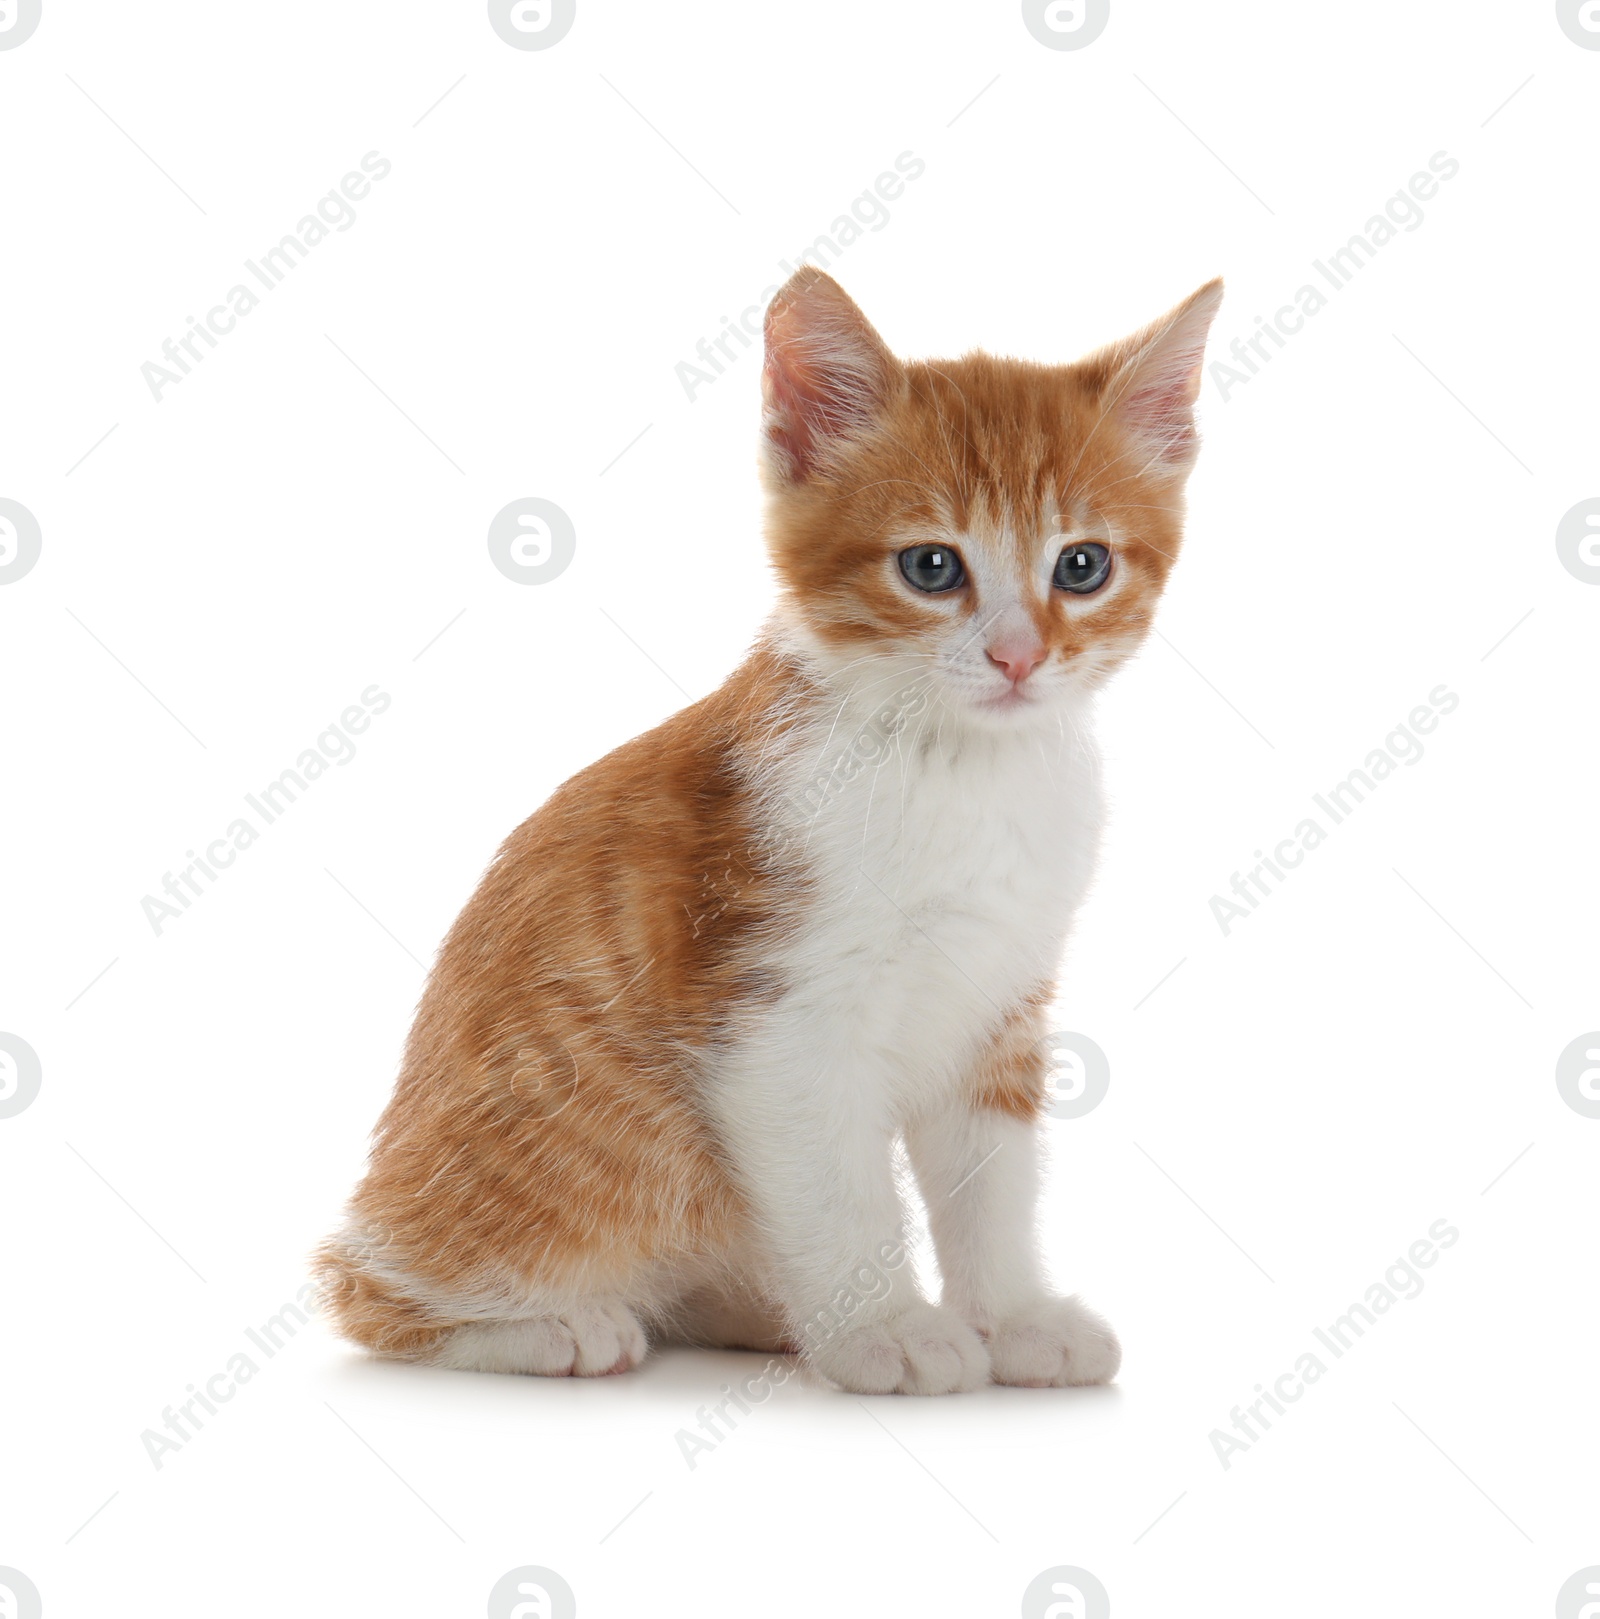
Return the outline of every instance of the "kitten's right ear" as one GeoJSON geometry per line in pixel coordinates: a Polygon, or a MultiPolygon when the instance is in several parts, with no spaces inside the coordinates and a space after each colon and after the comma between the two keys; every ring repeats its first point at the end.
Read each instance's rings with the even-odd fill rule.
{"type": "Polygon", "coordinates": [[[766,311],[763,422],[769,468],[783,482],[802,483],[826,468],[841,449],[870,426],[903,379],[900,365],[859,309],[830,276],[810,266],[802,266],[778,292],[766,311]]]}

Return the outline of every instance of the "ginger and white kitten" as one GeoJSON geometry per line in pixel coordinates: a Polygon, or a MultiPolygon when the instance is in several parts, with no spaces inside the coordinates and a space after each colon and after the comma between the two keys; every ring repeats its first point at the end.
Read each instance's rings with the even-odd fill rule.
{"type": "Polygon", "coordinates": [[[808,266],[785,285],[766,315],[764,451],[768,543],[782,598],[752,652],[720,689],[577,775],[510,836],[443,944],[346,1226],[319,1254],[319,1272],[337,1326],[378,1353],[459,1369],[592,1376],[637,1366],[652,1339],[799,1351],[833,1383],[861,1393],[943,1393],[995,1383],[1038,1386],[1105,1382],[1121,1353],[1104,1321],[1046,1287],[1034,1229],[1037,1136],[1045,1092],[1044,1020],[1068,923],[1089,882],[1102,812],[1088,718],[1092,693],[1140,644],[1179,545],[1205,335],[1222,293],[1214,281],[1146,330],[1073,365],[1045,366],[976,354],[942,364],[899,362],[835,281],[808,266]],[[943,1295],[930,1303],[898,1262],[906,1221],[892,1165],[903,1139],[931,1220],[943,1295]]]}

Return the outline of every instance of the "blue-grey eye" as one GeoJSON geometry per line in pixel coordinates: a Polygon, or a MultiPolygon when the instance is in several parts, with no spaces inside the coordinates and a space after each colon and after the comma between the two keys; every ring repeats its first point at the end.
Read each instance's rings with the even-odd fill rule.
{"type": "Polygon", "coordinates": [[[942,593],[955,589],[965,581],[965,570],[959,553],[946,545],[924,544],[907,548],[899,553],[898,560],[901,573],[912,586],[926,593],[942,593]]]}
{"type": "Polygon", "coordinates": [[[1056,587],[1075,594],[1089,594],[1099,589],[1106,582],[1111,566],[1111,552],[1106,546],[1091,542],[1069,544],[1063,549],[1058,559],[1054,573],[1053,582],[1056,587]]]}

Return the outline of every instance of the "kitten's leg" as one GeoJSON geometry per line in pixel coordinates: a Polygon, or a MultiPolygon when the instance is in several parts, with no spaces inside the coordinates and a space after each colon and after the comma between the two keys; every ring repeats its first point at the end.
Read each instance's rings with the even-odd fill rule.
{"type": "Polygon", "coordinates": [[[318,1254],[317,1270],[324,1303],[342,1334],[384,1356],[460,1370],[559,1376],[598,1376],[630,1370],[644,1360],[648,1346],[640,1315],[651,1295],[647,1287],[628,1288],[625,1267],[609,1278],[611,1287],[579,1287],[576,1276],[560,1290],[503,1283],[498,1287],[424,1275],[411,1257],[351,1220],[318,1254]]]}
{"type": "Polygon", "coordinates": [[[832,1381],[853,1392],[937,1394],[977,1388],[988,1379],[988,1358],[981,1340],[957,1312],[930,1304],[917,1289],[904,1251],[904,1213],[892,1171],[892,1134],[882,1106],[883,1085],[870,1064],[838,1042],[819,1041],[815,1019],[754,1051],[747,1048],[712,1088],[710,1102],[754,1216],[772,1292],[810,1363],[832,1381]]]}
{"type": "Polygon", "coordinates": [[[1035,1223],[1038,1171],[1037,1122],[990,1106],[956,1101],[908,1129],[908,1146],[927,1207],[943,1283],[943,1299],[988,1340],[994,1382],[1033,1387],[1104,1383],[1114,1377],[1120,1362],[1120,1346],[1108,1325],[1076,1299],[1053,1297],[1045,1282],[1035,1223]]]}
{"type": "Polygon", "coordinates": [[[591,1376],[629,1369],[646,1357],[648,1320],[683,1291],[692,1263],[722,1254],[748,1218],[703,1118],[673,1087],[645,1082],[636,1049],[614,1031],[611,1045],[586,1040],[576,1021],[554,1021],[504,1022],[514,1032],[470,1064],[453,1047],[413,1059],[401,1086],[408,1105],[392,1107],[344,1229],[323,1247],[316,1266],[331,1320],[344,1335],[382,1355],[465,1370],[591,1376]]]}

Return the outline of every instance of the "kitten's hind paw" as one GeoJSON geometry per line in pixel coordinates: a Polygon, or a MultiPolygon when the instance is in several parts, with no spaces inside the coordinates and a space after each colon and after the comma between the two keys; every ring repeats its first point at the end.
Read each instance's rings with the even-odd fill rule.
{"type": "Polygon", "coordinates": [[[847,1327],[812,1352],[812,1364],[834,1383],[851,1392],[866,1394],[893,1393],[931,1395],[970,1391],[986,1384],[990,1363],[982,1339],[954,1312],[930,1305],[919,1305],[890,1317],[847,1327]]]}
{"type": "Polygon", "coordinates": [[[566,1308],[552,1314],[523,1319],[466,1323],[454,1328],[427,1357],[429,1364],[460,1370],[556,1376],[603,1376],[630,1370],[644,1359],[647,1345],[644,1330],[632,1311],[620,1303],[592,1303],[566,1308]]]}
{"type": "Polygon", "coordinates": [[[1025,1387],[1055,1387],[1103,1384],[1114,1379],[1121,1360],[1120,1345],[1109,1324],[1074,1298],[1045,1300],[1002,1321],[990,1336],[991,1375],[995,1383],[1025,1387]]]}

